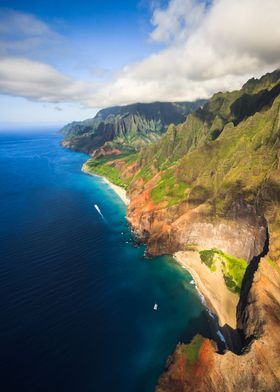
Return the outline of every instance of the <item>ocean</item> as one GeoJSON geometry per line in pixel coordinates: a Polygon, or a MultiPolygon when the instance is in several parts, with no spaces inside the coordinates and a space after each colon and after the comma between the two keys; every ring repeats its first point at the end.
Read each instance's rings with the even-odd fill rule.
{"type": "Polygon", "coordinates": [[[191,283],[192,277],[168,256],[149,259],[144,258],[145,246],[136,247],[125,217],[125,205],[101,178],[88,176],[80,171],[87,155],[63,149],[59,143],[62,137],[53,130],[32,132],[1,132],[0,137],[0,358],[0,390],[4,392],[47,391],[72,392],[150,392],[154,390],[159,376],[164,370],[167,357],[172,353],[178,341],[188,342],[197,332],[209,337],[213,333],[209,317],[195,288],[191,283]],[[95,204],[99,207],[104,219],[98,214],[95,204]],[[158,303],[158,311],[152,308],[158,303]]]}

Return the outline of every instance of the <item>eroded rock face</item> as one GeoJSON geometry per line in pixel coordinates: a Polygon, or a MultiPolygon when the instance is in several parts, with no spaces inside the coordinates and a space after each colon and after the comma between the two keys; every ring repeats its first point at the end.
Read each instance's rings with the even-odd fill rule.
{"type": "Polygon", "coordinates": [[[149,253],[153,255],[158,255],[168,253],[173,253],[179,250],[185,250],[188,245],[197,245],[198,247],[206,249],[217,248],[236,257],[240,257],[249,261],[255,256],[259,255],[263,250],[266,238],[267,225],[263,217],[255,215],[244,215],[226,219],[209,217],[204,214],[201,208],[195,209],[191,209],[189,205],[183,204],[169,208],[155,209],[150,201],[149,196],[145,197],[145,191],[139,197],[133,198],[128,210],[128,219],[131,224],[134,231],[138,237],[147,243],[149,253]]]}
{"type": "MultiPolygon", "coordinates": [[[[252,281],[243,282],[240,299],[237,310],[237,326],[244,338],[245,348],[241,356],[229,351],[222,355],[218,354],[213,343],[207,339],[203,340],[196,362],[189,365],[186,361],[186,345],[180,343],[168,363],[167,369],[159,380],[157,392],[194,392],[233,392],[240,391],[245,392],[258,391],[273,392],[280,391],[280,260],[276,260],[277,252],[272,253],[273,263],[269,254],[259,262],[258,256],[265,252],[267,236],[267,221],[263,216],[259,216],[255,210],[238,208],[227,217],[215,219],[204,213],[203,206],[192,208],[187,203],[167,208],[160,208],[152,203],[149,192],[138,184],[141,193],[132,192],[132,200],[128,210],[128,218],[137,236],[147,243],[149,253],[153,255],[168,253],[172,253],[178,250],[185,250],[186,246],[194,244],[207,249],[215,247],[235,256],[244,258],[249,262],[253,259],[256,267],[248,279],[252,281]]],[[[277,237],[272,231],[270,247],[274,250],[277,237]]]]}
{"type": "Polygon", "coordinates": [[[215,348],[208,339],[204,339],[196,362],[190,367],[186,366],[185,345],[178,345],[166,371],[161,377],[158,384],[157,392],[183,391],[210,392],[234,392],[238,391],[247,392],[257,391],[274,392],[280,391],[280,287],[280,277],[279,270],[270,264],[266,259],[262,259],[258,270],[255,274],[244,311],[239,322],[243,327],[245,336],[257,339],[252,341],[251,345],[243,355],[238,356],[230,352],[221,355],[215,352],[215,348]]]}
{"type": "Polygon", "coordinates": [[[97,159],[101,157],[110,156],[114,156],[119,155],[123,152],[121,150],[117,148],[113,148],[107,147],[104,146],[104,147],[99,148],[93,151],[92,156],[93,158],[97,159]]]}
{"type": "Polygon", "coordinates": [[[205,249],[216,248],[220,249],[234,256],[243,258],[249,261],[253,256],[257,255],[262,251],[266,236],[266,227],[263,225],[252,226],[248,222],[240,220],[236,221],[223,221],[213,222],[195,222],[183,221],[181,225],[174,224],[176,232],[180,233],[179,236],[179,241],[180,245],[189,244],[194,243],[205,249]]]}

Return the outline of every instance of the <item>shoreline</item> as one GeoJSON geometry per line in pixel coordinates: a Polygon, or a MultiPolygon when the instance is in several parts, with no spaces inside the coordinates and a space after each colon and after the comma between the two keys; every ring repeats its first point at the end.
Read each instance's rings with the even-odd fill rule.
{"type": "MultiPolygon", "coordinates": [[[[216,272],[211,272],[207,266],[202,263],[198,252],[188,251],[180,251],[173,254],[174,259],[178,262],[181,267],[185,269],[190,273],[194,280],[196,289],[200,297],[202,302],[211,314],[216,315],[220,327],[227,325],[234,329],[236,328],[236,309],[239,297],[231,292],[227,289],[220,269],[216,272]]],[[[105,177],[94,173],[90,173],[86,168],[86,161],[83,165],[81,171],[89,175],[99,177],[109,186],[123,202],[127,206],[129,205],[130,201],[124,188],[114,184],[105,177]]]]}
{"type": "Polygon", "coordinates": [[[109,185],[112,190],[116,193],[126,206],[128,206],[130,202],[130,200],[127,196],[127,193],[124,188],[120,187],[121,186],[116,185],[109,181],[106,177],[98,175],[98,174],[91,173],[87,170],[86,169],[86,162],[85,162],[82,167],[81,171],[89,175],[98,177],[102,179],[107,185],[109,185]]]}
{"type": "Polygon", "coordinates": [[[209,308],[210,312],[217,316],[220,327],[227,325],[234,329],[236,328],[236,309],[239,298],[237,295],[229,291],[224,283],[224,280],[220,271],[215,272],[211,272],[209,268],[201,262],[200,257],[198,252],[180,251],[173,255],[175,259],[183,268],[187,269],[192,276],[198,292],[205,299],[206,305],[209,308]]]}

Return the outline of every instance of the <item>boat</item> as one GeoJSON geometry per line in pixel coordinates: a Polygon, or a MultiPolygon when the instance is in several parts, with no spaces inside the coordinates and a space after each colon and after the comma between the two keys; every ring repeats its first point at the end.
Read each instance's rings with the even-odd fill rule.
{"type": "Polygon", "coordinates": [[[155,302],[153,309],[156,311],[158,308],[158,304],[156,303],[155,302]]]}

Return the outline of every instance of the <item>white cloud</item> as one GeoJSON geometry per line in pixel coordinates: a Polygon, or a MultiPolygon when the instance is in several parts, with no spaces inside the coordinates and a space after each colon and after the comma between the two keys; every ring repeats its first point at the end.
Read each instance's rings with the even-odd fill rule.
{"type": "Polygon", "coordinates": [[[29,99],[44,102],[51,102],[55,103],[62,102],[86,102],[94,88],[92,84],[81,81],[74,80],[57,71],[52,67],[46,64],[22,58],[4,58],[0,60],[0,91],[5,94],[25,97],[29,99]]]}
{"type": "Polygon", "coordinates": [[[171,0],[166,9],[155,8],[152,19],[152,24],[156,27],[150,35],[150,36],[153,41],[163,42],[168,43],[172,41],[182,41],[187,38],[187,34],[191,32],[194,28],[198,26],[206,12],[206,3],[194,0],[171,0]]]}
{"type": "Polygon", "coordinates": [[[155,28],[151,35],[152,39],[170,44],[167,48],[138,63],[126,67],[119,75],[116,81],[102,89],[95,96],[104,105],[137,101],[196,99],[200,97],[207,97],[219,90],[231,90],[239,87],[251,76],[258,76],[267,71],[276,68],[280,65],[280,26],[279,22],[280,8],[280,0],[217,0],[207,6],[201,2],[190,0],[170,0],[167,8],[155,10],[152,20],[155,28]]]}
{"type": "Polygon", "coordinates": [[[64,41],[63,37],[52,29],[44,22],[40,20],[31,14],[19,12],[11,9],[0,9],[0,52],[1,56],[6,56],[18,54],[22,55],[26,54],[30,56],[33,52],[36,56],[36,49],[45,50],[50,47],[54,47],[64,41]]]}
{"type": "Polygon", "coordinates": [[[15,10],[11,9],[0,9],[0,22],[1,20],[0,29],[0,35],[9,35],[13,34],[17,35],[19,34],[29,36],[55,35],[56,35],[49,27],[48,25],[31,14],[19,12],[15,10]]]}
{"type": "MultiPolygon", "coordinates": [[[[0,61],[0,91],[8,94],[22,96],[34,100],[49,102],[79,102],[86,106],[101,107],[117,104],[125,104],[138,101],[147,102],[157,100],[190,100],[209,96],[218,90],[231,90],[240,87],[250,76],[257,76],[280,65],[280,0],[214,0],[212,4],[206,4],[206,0],[170,0],[167,7],[158,6],[153,10],[152,24],[154,28],[150,35],[150,39],[165,43],[166,48],[137,63],[131,64],[120,71],[113,82],[105,84],[96,84],[74,80],[46,64],[25,58],[6,56],[0,61]]],[[[27,33],[26,20],[21,20],[17,29],[34,38],[40,38],[44,31],[53,36],[47,25],[34,21],[31,33],[27,33]]]]}

